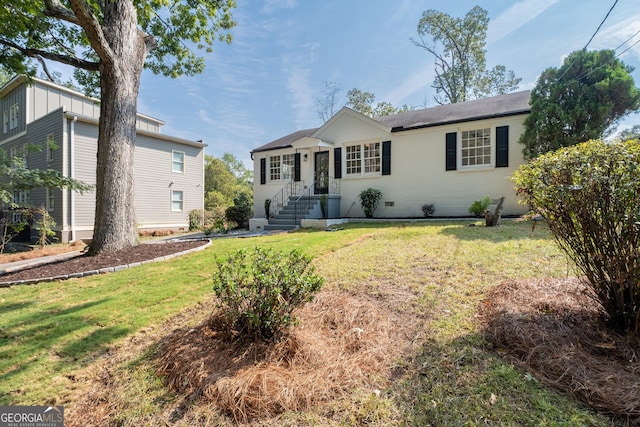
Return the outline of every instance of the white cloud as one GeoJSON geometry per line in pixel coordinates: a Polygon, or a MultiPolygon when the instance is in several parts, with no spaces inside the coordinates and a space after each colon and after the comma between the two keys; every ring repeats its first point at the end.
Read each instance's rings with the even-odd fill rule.
{"type": "Polygon", "coordinates": [[[535,18],[560,0],[524,0],[510,7],[495,18],[491,19],[489,23],[489,27],[487,33],[487,45],[498,40],[519,28],[535,18]]]}
{"type": "MultiPolygon", "coordinates": [[[[395,106],[399,106],[407,102],[403,101],[419,90],[424,90],[426,96],[428,91],[431,91],[430,85],[434,78],[435,74],[433,61],[429,61],[421,66],[398,86],[385,96],[380,98],[389,102],[395,106]]],[[[428,103],[431,100],[427,100],[428,103]]]]}
{"type": "Polygon", "coordinates": [[[632,45],[640,40],[640,14],[636,14],[607,28],[599,33],[594,40],[590,48],[597,49],[617,49],[615,53],[620,54],[626,50],[626,52],[621,55],[621,59],[626,62],[625,58],[632,58],[636,61],[640,60],[640,43],[632,45]]]}
{"type": "Polygon", "coordinates": [[[260,12],[269,14],[280,9],[294,9],[297,5],[297,0],[266,0],[260,12]]]}

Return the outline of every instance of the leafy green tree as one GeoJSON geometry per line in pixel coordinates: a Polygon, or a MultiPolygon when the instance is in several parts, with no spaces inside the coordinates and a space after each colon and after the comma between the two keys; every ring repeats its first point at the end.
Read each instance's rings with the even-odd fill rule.
{"type": "Polygon", "coordinates": [[[570,54],[560,68],[548,68],[541,75],[531,93],[531,114],[524,120],[525,130],[520,139],[520,143],[524,145],[523,151],[526,158],[533,158],[544,153],[590,140],[603,138],[614,129],[619,120],[631,112],[637,110],[640,104],[640,93],[631,75],[633,68],[616,58],[614,51],[610,50],[590,51],[580,50],[570,54]]]}
{"type": "MultiPolygon", "coordinates": [[[[5,245],[15,234],[20,232],[26,224],[26,206],[17,206],[14,202],[14,193],[21,191],[27,191],[37,188],[62,188],[76,191],[81,193],[91,191],[93,187],[82,182],[62,175],[58,171],[52,170],[28,169],[21,158],[10,158],[4,150],[0,148],[0,204],[11,209],[20,208],[25,215],[19,216],[23,219],[17,223],[4,213],[0,211],[0,254],[4,251],[5,245]]],[[[45,237],[48,235],[44,228],[45,237]]]]}
{"type": "Polygon", "coordinates": [[[0,66],[17,73],[35,75],[35,66],[28,59],[57,61],[84,71],[84,78],[79,83],[100,87],[100,110],[96,179],[96,204],[93,240],[89,250],[91,254],[125,248],[136,243],[133,175],[133,150],[136,130],[137,98],[142,70],[146,67],[155,73],[173,77],[201,73],[204,67],[204,60],[192,51],[192,47],[209,51],[216,40],[231,42],[229,31],[234,25],[230,12],[235,5],[235,0],[206,0],[195,2],[187,0],[115,0],[111,1],[81,0],[13,0],[0,6],[0,20],[2,27],[0,38],[0,66]]]}
{"type": "Polygon", "coordinates": [[[485,47],[489,20],[487,11],[476,5],[461,19],[433,9],[425,11],[418,23],[417,30],[420,40],[412,40],[414,44],[428,52],[435,60],[435,77],[432,87],[436,90],[435,101],[440,104],[455,103],[507,93],[518,88],[521,78],[516,78],[514,72],[501,65],[490,70],[486,69],[485,47]]]}
{"type": "Polygon", "coordinates": [[[0,66],[0,87],[2,87],[7,83],[8,83],[11,77],[10,73],[4,68],[0,66]]]}
{"type": "Polygon", "coordinates": [[[346,106],[365,115],[374,118],[394,114],[405,111],[411,111],[413,108],[406,105],[400,108],[396,108],[390,103],[386,101],[379,102],[374,107],[375,96],[373,93],[354,88],[348,91],[346,106]]]}
{"type": "Polygon", "coordinates": [[[207,155],[205,158],[205,208],[209,210],[219,206],[226,207],[231,206],[238,181],[228,168],[226,164],[220,159],[212,156],[207,155]]]}
{"type": "Polygon", "coordinates": [[[544,154],[519,167],[513,178],[517,192],[532,209],[546,219],[560,247],[576,265],[578,270],[587,280],[595,296],[606,313],[608,321],[618,330],[631,333],[640,331],[640,191],[640,140],[630,140],[623,142],[590,141],[544,154]]]}
{"type": "Polygon", "coordinates": [[[622,130],[618,136],[618,139],[624,141],[632,139],[640,139],[640,124],[636,125],[633,126],[633,127],[622,130]]]}

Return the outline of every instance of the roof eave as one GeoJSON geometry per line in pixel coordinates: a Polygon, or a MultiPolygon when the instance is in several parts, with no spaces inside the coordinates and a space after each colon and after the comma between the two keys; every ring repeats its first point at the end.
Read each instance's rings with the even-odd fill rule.
{"type": "Polygon", "coordinates": [[[521,110],[504,113],[496,114],[492,114],[481,116],[476,116],[472,117],[453,120],[436,122],[432,123],[418,125],[406,127],[402,126],[395,127],[391,128],[391,133],[427,128],[447,125],[484,120],[505,117],[515,116],[518,115],[528,114],[532,111],[529,109],[521,110]]]}

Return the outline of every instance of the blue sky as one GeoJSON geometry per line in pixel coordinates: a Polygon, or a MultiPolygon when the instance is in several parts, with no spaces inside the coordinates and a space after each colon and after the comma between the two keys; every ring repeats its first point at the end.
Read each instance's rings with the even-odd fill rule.
{"type": "MultiPolygon", "coordinates": [[[[487,47],[487,67],[503,64],[523,79],[519,89],[532,89],[539,74],[547,67],[559,67],[567,53],[583,48],[611,7],[615,0],[523,0],[519,1],[413,0],[239,0],[234,15],[238,25],[232,30],[233,44],[216,44],[213,54],[206,54],[206,70],[202,75],[172,79],[147,73],[143,74],[138,111],[165,121],[164,133],[193,140],[203,139],[208,145],[206,152],[217,157],[229,151],[250,166],[250,150],[299,129],[316,127],[322,124],[317,112],[316,99],[321,98],[325,81],[338,82],[342,87],[341,107],[348,89],[355,88],[375,93],[377,101],[388,101],[395,105],[435,106],[431,84],[433,80],[433,62],[426,52],[412,44],[410,39],[417,37],[416,27],[423,11],[432,8],[460,18],[477,4],[487,10],[490,18],[487,47]]],[[[590,49],[615,48],[640,30],[640,0],[620,0],[590,45],[590,49]]],[[[640,87],[640,42],[619,57],[626,63],[633,66],[636,85],[640,87]]],[[[624,122],[624,128],[640,122],[640,114],[624,122]]],[[[621,52],[640,39],[640,33],[616,52],[621,52]]]]}

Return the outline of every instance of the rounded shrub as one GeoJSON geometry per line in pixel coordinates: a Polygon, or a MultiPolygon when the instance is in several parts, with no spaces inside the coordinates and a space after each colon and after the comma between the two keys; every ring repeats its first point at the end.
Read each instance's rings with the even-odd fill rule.
{"type": "Polygon", "coordinates": [[[242,249],[230,255],[226,262],[216,261],[217,269],[213,278],[214,283],[213,290],[219,300],[219,307],[233,326],[238,335],[253,339],[270,339],[295,320],[292,313],[299,306],[313,300],[315,293],[321,289],[324,279],[317,275],[309,257],[298,250],[294,250],[289,253],[282,253],[267,249],[256,247],[252,249],[242,249]]]}
{"type": "Polygon", "coordinates": [[[578,269],[585,277],[613,327],[623,332],[640,331],[640,140],[610,143],[594,140],[543,155],[520,167],[513,177],[517,192],[536,213],[546,218],[559,246],[575,263],[578,269]]]}
{"type": "Polygon", "coordinates": [[[373,218],[373,213],[376,209],[378,205],[379,200],[382,198],[383,194],[381,191],[373,188],[369,188],[362,191],[359,195],[361,206],[367,218],[373,218]]]}

